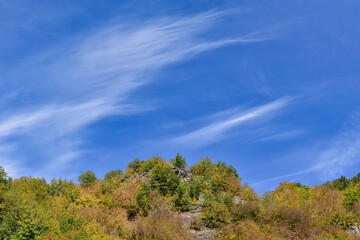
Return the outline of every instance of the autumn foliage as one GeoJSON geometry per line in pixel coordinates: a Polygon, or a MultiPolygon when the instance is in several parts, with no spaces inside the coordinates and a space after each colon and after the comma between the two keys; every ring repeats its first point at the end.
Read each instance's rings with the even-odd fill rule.
{"type": "Polygon", "coordinates": [[[216,229],[213,239],[356,239],[346,230],[360,222],[360,175],[350,179],[343,177],[322,185],[310,187],[298,183],[282,182],[275,190],[259,196],[250,185],[243,183],[236,170],[232,166],[220,161],[214,162],[209,158],[204,158],[198,163],[188,168],[184,157],[178,154],[175,158],[168,161],[159,157],[154,157],[147,160],[136,159],[129,164],[125,172],[119,169],[108,172],[103,178],[98,178],[92,170],[81,173],[77,183],[60,178],[49,181],[29,176],[16,179],[9,178],[4,170],[0,166],[0,239],[133,239],[194,239],[193,231],[216,229]],[[192,216],[191,221],[185,221],[184,214],[192,216]],[[186,174],[179,174],[180,170],[186,174]]]}

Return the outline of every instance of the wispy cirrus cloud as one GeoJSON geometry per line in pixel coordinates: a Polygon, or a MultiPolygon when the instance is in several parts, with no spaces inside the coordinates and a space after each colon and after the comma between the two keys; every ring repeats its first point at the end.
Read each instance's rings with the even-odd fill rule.
{"type": "MultiPolygon", "coordinates": [[[[290,180],[298,176],[313,172],[317,172],[321,176],[322,180],[327,180],[336,178],[343,174],[347,168],[354,166],[360,162],[360,115],[358,111],[354,113],[352,119],[338,134],[331,138],[327,139],[326,143],[321,145],[321,147],[309,147],[310,150],[304,152],[307,154],[295,154],[303,161],[314,163],[305,169],[266,179],[253,183],[254,186],[279,180],[290,180]]],[[[290,160],[285,157],[283,161],[290,160]]]]}
{"type": "MultiPolygon", "coordinates": [[[[9,142],[15,146],[4,155],[16,159],[16,152],[24,141],[30,141],[35,151],[39,151],[50,159],[43,162],[43,169],[55,169],[59,170],[81,154],[81,144],[83,140],[80,132],[89,125],[107,116],[114,115],[126,115],[146,111],[155,106],[139,104],[131,99],[130,95],[140,87],[155,80],[157,72],[170,64],[182,61],[194,56],[199,53],[231,44],[265,41],[274,37],[274,31],[264,30],[249,33],[243,36],[236,36],[220,39],[207,40],[201,36],[211,29],[227,12],[210,11],[196,15],[181,17],[164,17],[137,24],[125,24],[119,21],[115,21],[102,28],[77,37],[75,43],[59,45],[56,49],[42,53],[28,61],[18,67],[17,71],[27,70],[31,72],[30,76],[37,79],[37,85],[27,80],[25,76],[13,80],[18,86],[16,98],[25,98],[36,96],[32,102],[13,111],[11,104],[6,104],[3,108],[5,114],[0,115],[0,140],[9,142]]],[[[280,100],[224,122],[211,125],[194,133],[184,136],[180,139],[198,138],[208,132],[213,137],[236,125],[249,119],[258,117],[267,112],[272,111],[284,104],[284,100],[280,100]]]]}
{"type": "Polygon", "coordinates": [[[219,141],[225,138],[231,129],[233,129],[238,126],[249,122],[253,122],[270,118],[271,117],[282,112],[294,99],[294,97],[284,97],[269,103],[245,110],[243,108],[240,112],[228,111],[222,116],[219,114],[213,115],[218,118],[206,126],[202,127],[191,132],[175,138],[171,139],[170,142],[175,145],[186,145],[192,147],[200,147],[211,144],[217,141],[219,141]]]}

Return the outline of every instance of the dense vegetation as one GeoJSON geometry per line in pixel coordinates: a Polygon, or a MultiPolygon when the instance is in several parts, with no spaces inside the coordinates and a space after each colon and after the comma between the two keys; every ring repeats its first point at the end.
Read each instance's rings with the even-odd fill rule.
{"type": "Polygon", "coordinates": [[[0,239],[155,239],[194,239],[194,231],[216,229],[215,239],[355,239],[345,231],[359,222],[360,204],[360,175],[350,179],[343,177],[319,186],[309,187],[296,183],[282,182],[274,191],[265,193],[261,198],[250,186],[241,182],[237,172],[232,166],[220,161],[216,163],[207,158],[188,168],[185,159],[179,155],[169,161],[156,157],[143,161],[136,159],[128,165],[127,171],[116,170],[109,172],[101,180],[91,171],[83,172],[78,178],[79,184],[62,179],[53,179],[49,184],[43,179],[28,177],[11,179],[0,166],[0,239]],[[190,221],[186,221],[185,216],[191,216],[190,221]]]}

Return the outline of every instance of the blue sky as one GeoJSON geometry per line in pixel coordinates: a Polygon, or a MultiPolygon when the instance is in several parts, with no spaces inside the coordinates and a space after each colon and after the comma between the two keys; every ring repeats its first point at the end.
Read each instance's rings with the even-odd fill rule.
{"type": "Polygon", "coordinates": [[[359,172],[360,152],[360,18],[360,3],[356,1],[233,1],[95,1],[14,1],[0,2],[0,163],[12,177],[31,175],[49,179],[60,176],[74,180],[82,170],[94,170],[98,176],[117,168],[125,169],[128,162],[137,157],[145,159],[158,155],[168,159],[180,152],[191,165],[206,156],[232,164],[243,178],[261,192],[272,189],[281,181],[299,181],[305,184],[313,185],[345,175],[351,177],[359,172]]]}

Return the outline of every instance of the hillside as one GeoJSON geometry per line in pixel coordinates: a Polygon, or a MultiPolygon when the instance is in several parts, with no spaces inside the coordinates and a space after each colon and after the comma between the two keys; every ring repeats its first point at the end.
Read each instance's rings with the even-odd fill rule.
{"type": "Polygon", "coordinates": [[[360,220],[360,175],[350,179],[344,177],[318,186],[310,187],[297,183],[283,182],[273,191],[260,196],[248,185],[243,183],[236,170],[224,162],[213,162],[210,158],[205,158],[195,165],[188,167],[184,158],[178,154],[175,158],[167,161],[157,156],[144,161],[137,159],[129,163],[126,171],[116,170],[107,173],[102,179],[98,179],[92,171],[82,172],[78,178],[78,184],[64,179],[53,179],[49,184],[43,179],[28,177],[12,179],[0,167],[0,239],[165,239],[340,239],[356,239],[357,224],[360,220]]]}

